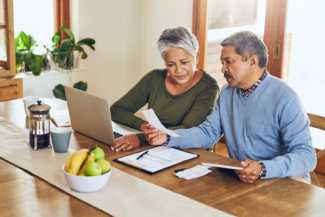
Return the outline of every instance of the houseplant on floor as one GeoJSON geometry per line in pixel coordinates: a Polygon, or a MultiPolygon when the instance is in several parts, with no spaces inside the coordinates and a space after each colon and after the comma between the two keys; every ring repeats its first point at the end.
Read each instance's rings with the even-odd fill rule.
{"type": "MultiPolygon", "coordinates": [[[[59,68],[67,72],[70,80],[70,84],[73,84],[71,75],[74,68],[73,61],[74,63],[74,56],[73,51],[78,51],[82,53],[81,59],[86,59],[87,55],[82,46],[84,45],[88,46],[93,50],[95,50],[94,46],[95,40],[91,38],[86,38],[75,42],[75,38],[73,33],[68,28],[64,27],[58,28],[69,36],[69,38],[63,40],[60,46],[58,48],[57,46],[61,38],[60,32],[56,32],[52,39],[54,44],[51,51],[51,55],[53,59],[58,65],[59,68]]],[[[65,92],[62,84],[57,84],[53,90],[54,97],[66,100],[65,92]]],[[[73,87],[81,90],[86,91],[88,87],[87,82],[79,81],[73,85],[73,87]]]]}

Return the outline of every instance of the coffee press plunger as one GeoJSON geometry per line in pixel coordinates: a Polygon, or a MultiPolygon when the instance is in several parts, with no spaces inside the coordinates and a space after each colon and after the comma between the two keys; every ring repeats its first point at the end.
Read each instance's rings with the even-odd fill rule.
{"type": "Polygon", "coordinates": [[[29,113],[29,146],[30,146],[36,151],[40,148],[51,148],[49,131],[50,133],[50,106],[46,104],[41,104],[41,103],[40,99],[36,104],[31,105],[28,107],[29,113]]]}

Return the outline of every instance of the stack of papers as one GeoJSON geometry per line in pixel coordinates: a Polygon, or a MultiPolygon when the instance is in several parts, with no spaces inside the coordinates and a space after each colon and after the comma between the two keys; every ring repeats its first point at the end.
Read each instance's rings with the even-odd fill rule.
{"type": "Polygon", "coordinates": [[[209,170],[209,166],[198,165],[196,166],[191,168],[180,172],[174,173],[177,177],[187,179],[187,180],[200,177],[205,175],[213,171],[209,170]]]}

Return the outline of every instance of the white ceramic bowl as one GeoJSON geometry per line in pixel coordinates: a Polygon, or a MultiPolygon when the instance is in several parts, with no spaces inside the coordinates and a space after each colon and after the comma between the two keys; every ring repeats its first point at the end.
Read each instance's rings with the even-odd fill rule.
{"type": "Polygon", "coordinates": [[[72,175],[64,171],[64,164],[62,168],[66,180],[68,184],[73,190],[86,193],[98,191],[103,188],[106,184],[111,174],[112,167],[109,172],[108,172],[99,176],[82,176],[72,175]]]}

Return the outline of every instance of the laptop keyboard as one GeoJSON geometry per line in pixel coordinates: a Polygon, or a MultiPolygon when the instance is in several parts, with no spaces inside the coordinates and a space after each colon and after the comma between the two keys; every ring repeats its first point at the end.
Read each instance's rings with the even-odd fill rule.
{"type": "Polygon", "coordinates": [[[123,135],[113,131],[114,137],[114,139],[116,139],[123,136],[123,135]]]}

